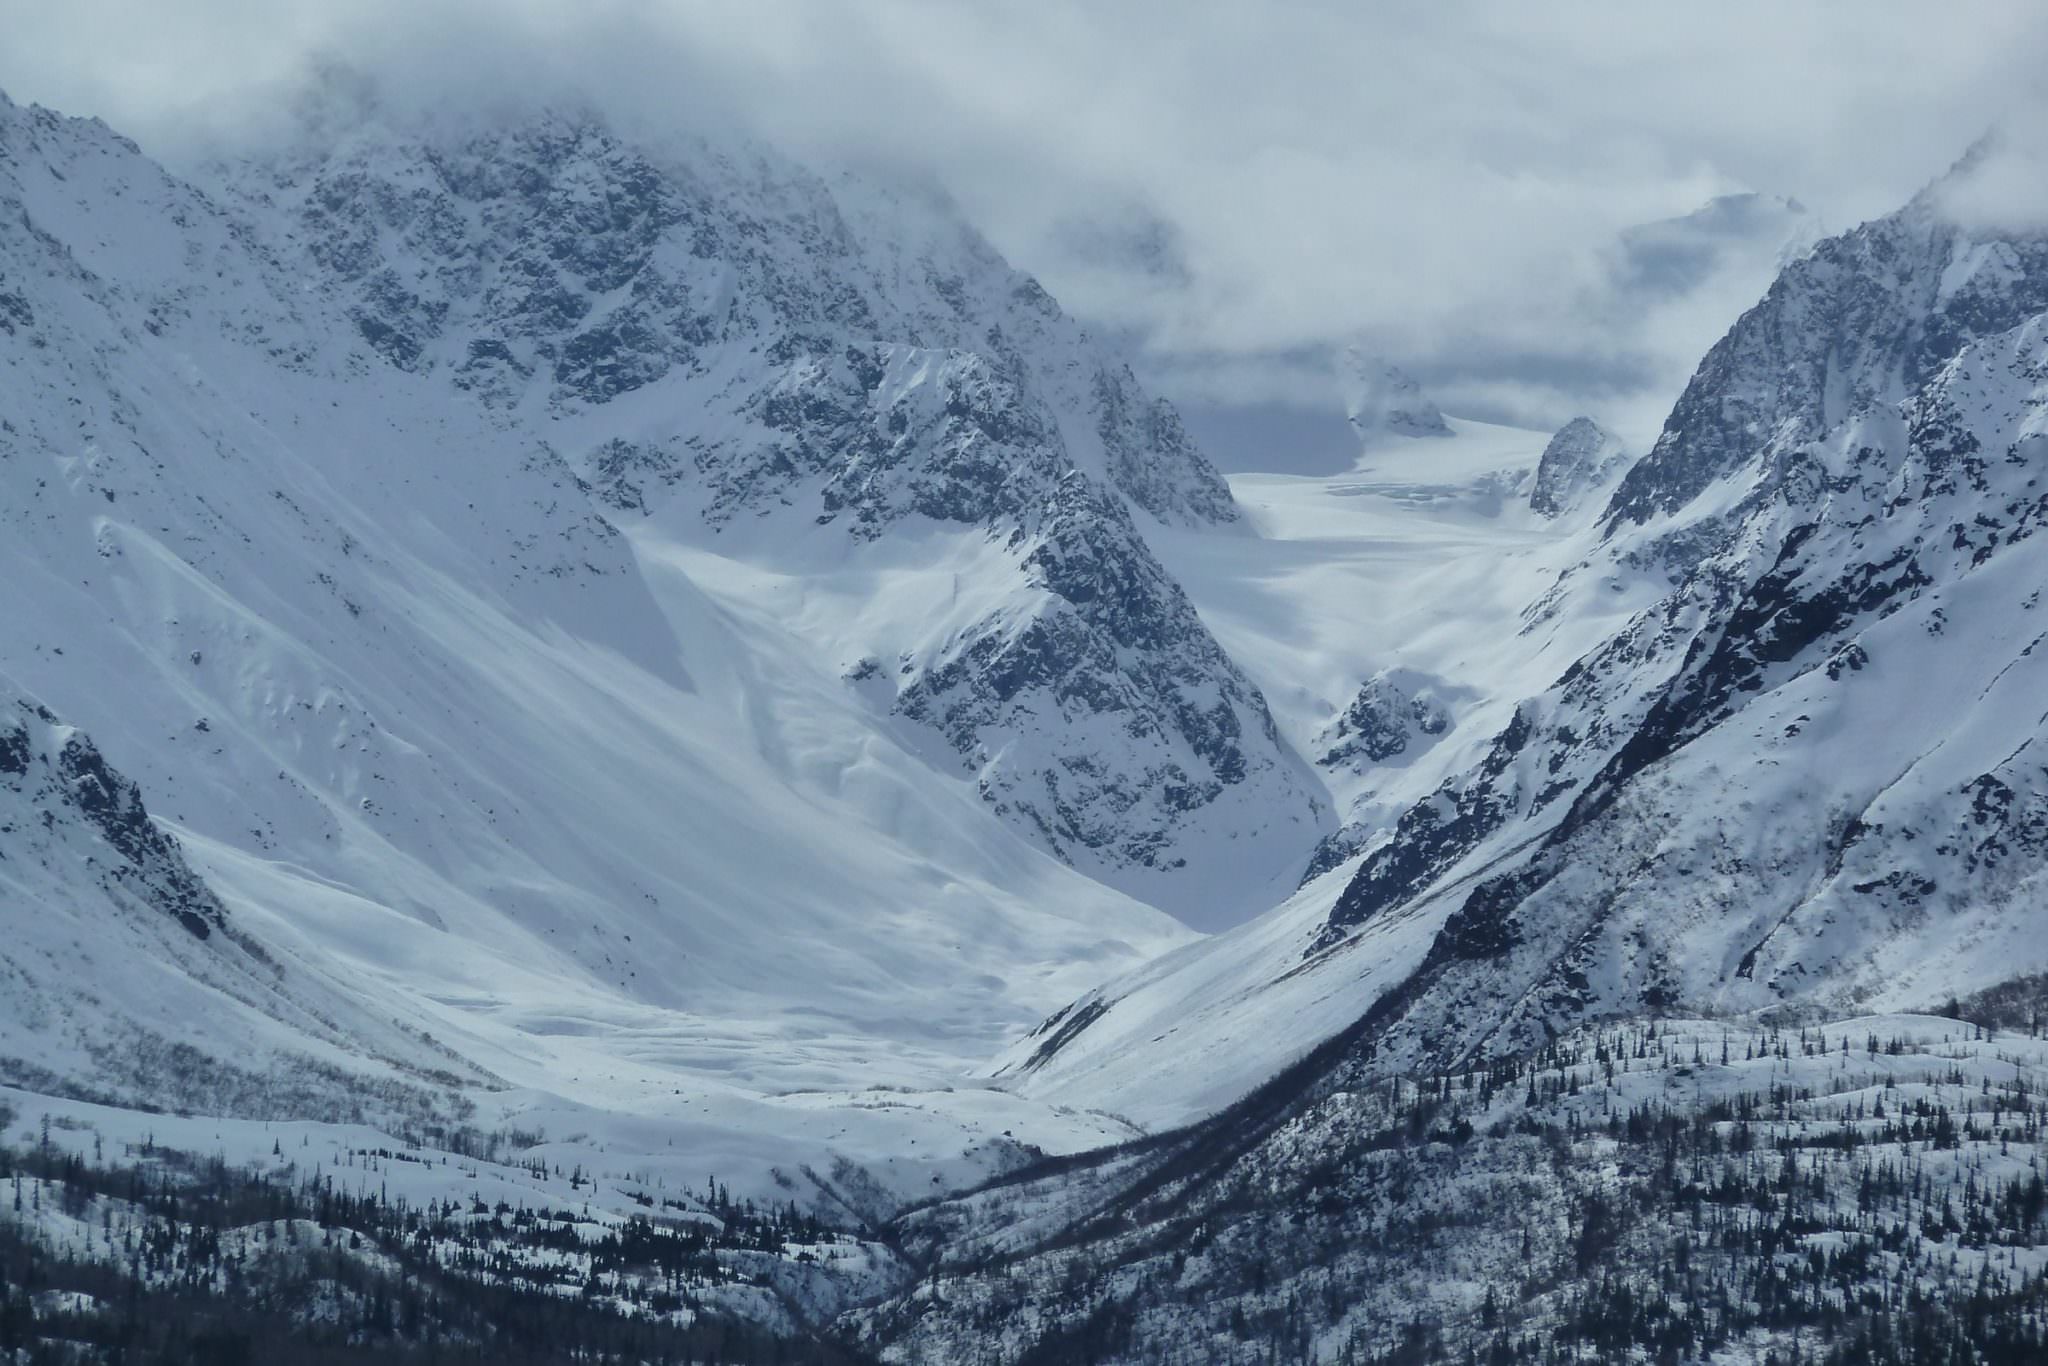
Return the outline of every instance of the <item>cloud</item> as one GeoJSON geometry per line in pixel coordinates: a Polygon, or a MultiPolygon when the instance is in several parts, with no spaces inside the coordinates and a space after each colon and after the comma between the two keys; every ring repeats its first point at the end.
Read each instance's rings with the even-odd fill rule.
{"type": "Polygon", "coordinates": [[[2041,234],[2048,231],[2048,115],[2038,114],[2029,118],[2009,119],[1972,148],[1953,170],[1933,187],[1932,201],[1942,214],[1967,231],[1991,235],[2041,234]]]}
{"type": "MultiPolygon", "coordinates": [[[[1891,209],[1932,178],[2036,80],[2048,51],[2048,8],[1993,2],[1931,7],[1902,0],[1824,0],[1793,6],[1750,0],[1687,7],[1576,3],[1286,4],[900,0],[762,0],[738,6],[625,0],[86,0],[0,0],[0,87],[78,113],[99,113],[153,146],[262,127],[312,53],[332,53],[374,72],[403,98],[490,101],[512,95],[592,99],[643,128],[698,128],[731,120],[814,154],[936,179],[1016,262],[1039,273],[1072,310],[1143,345],[1161,364],[1247,360],[1232,382],[1253,385],[1267,361],[1363,337],[1445,391],[1489,395],[1494,414],[1548,420],[1593,402],[1655,406],[1769,275],[1729,260],[1645,317],[1602,316],[1618,235],[1631,226],[1685,215],[1716,195],[1752,188],[1800,198],[1836,227],[1891,209]]],[[[1991,185],[1987,209],[2010,207],[2012,195],[1991,185]]]]}

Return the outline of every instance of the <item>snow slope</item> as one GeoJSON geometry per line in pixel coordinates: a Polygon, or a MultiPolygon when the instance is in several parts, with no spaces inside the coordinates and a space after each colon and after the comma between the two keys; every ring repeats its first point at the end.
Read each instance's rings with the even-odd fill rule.
{"type": "Polygon", "coordinates": [[[1974,1343],[1961,1351],[2037,1361],[2048,1242],[2041,1177],[2044,1043],[2035,1030],[1890,1014],[1788,1028],[1682,1017],[1574,1028],[1539,1050],[1458,1073],[1378,1074],[1364,1049],[1272,1104],[1265,1095],[1166,1139],[1038,1168],[905,1214],[895,1224],[896,1244],[930,1269],[920,1286],[849,1316],[891,1362],[1034,1361],[1058,1353],[1104,1361],[1656,1361],[1911,1359],[1915,1343],[1974,1343]]]}
{"type": "MultiPolygon", "coordinates": [[[[3,949],[19,1003],[77,998],[80,972],[162,1040],[283,1074],[309,1058],[337,1068],[336,1113],[383,1114],[362,1096],[397,1070],[447,1068],[489,1114],[545,1113],[582,1128],[695,1106],[693,1137],[767,1167],[894,1159],[925,1185],[927,1158],[956,1177],[1003,1162],[1001,1131],[1055,1148],[1098,1142],[1124,1127],[948,1086],[1056,1002],[1190,937],[1174,920],[1063,864],[1029,820],[1001,821],[1002,787],[1080,750],[1107,764],[1133,818],[1103,840],[1099,871],[1176,875],[1163,845],[1146,865],[1117,855],[1172,798],[1240,814],[1282,790],[1300,799],[1265,856],[1295,865],[1318,833],[1311,781],[1270,732],[1262,704],[1146,550],[1144,527],[1235,517],[1223,487],[1118,376],[1084,372],[1054,395],[1008,380],[1043,432],[1082,431],[983,523],[892,504],[858,532],[788,509],[811,536],[780,544],[753,512],[799,498],[763,484],[714,516],[627,516],[592,456],[603,434],[726,430],[678,400],[751,356],[752,333],[665,391],[645,386],[601,412],[585,370],[505,399],[394,348],[353,276],[315,250],[302,219],[172,177],[102,125],[0,103],[0,583],[0,668],[82,730],[176,840],[235,934],[196,947],[131,907],[90,968],[30,935],[3,949]],[[1093,645],[1096,669],[1001,694],[935,683],[950,648],[996,675],[1061,631],[1093,645]],[[916,645],[927,693],[988,701],[963,734],[994,751],[977,780],[947,736],[894,702],[900,652],[916,645]],[[885,694],[775,597],[775,553],[826,564],[816,607],[851,646],[890,661],[885,694]],[[942,637],[884,587],[897,574],[965,600],[942,637]],[[224,943],[255,945],[282,974],[259,1007],[192,1004],[257,991],[263,972],[218,961],[224,943]],[[1020,720],[1049,695],[1070,713],[1032,728],[1020,720]],[[856,1094],[879,1084],[914,1093],[883,1106],[856,1094]],[[1089,604],[1096,586],[1129,589],[1116,603],[1089,604]]],[[[134,1101],[148,1089],[109,1061],[128,1027],[113,1008],[72,1034],[36,1025],[8,1042],[25,1075],[134,1101]]],[[[17,884],[5,912],[31,922],[66,894],[48,880],[17,884]]],[[[952,479],[923,444],[900,472],[918,490],[952,479]]],[[[975,290],[1023,288],[990,257],[975,290]]],[[[781,455],[748,445],[766,480],[781,455]]],[[[953,379],[989,368],[965,355],[953,379]]]]}
{"type": "Polygon", "coordinates": [[[995,1066],[1006,1087],[1109,1108],[1146,1125],[1186,1122],[1215,1110],[1342,1027],[1419,965],[1432,933],[1426,908],[1388,916],[1347,951],[1304,962],[1345,882],[1329,869],[1355,866],[1358,851],[1386,844],[1398,815],[1483,759],[1495,733],[1514,717],[1516,702],[1626,617],[1618,603],[1524,632],[1525,610],[1596,538],[1595,504],[1553,519],[1531,511],[1527,494],[1548,438],[1541,433],[1447,418],[1448,437],[1384,439],[1346,473],[1329,476],[1233,474],[1232,489],[1259,536],[1220,544],[1190,535],[1158,537],[1162,554],[1227,647],[1261,686],[1287,739],[1313,759],[1346,823],[1325,845],[1300,891],[1279,888],[1276,908],[1252,922],[1182,948],[1081,999],[1008,1049],[995,1066]]]}
{"type": "Polygon", "coordinates": [[[880,716],[916,722],[954,752],[939,767],[973,783],[997,813],[1065,861],[1199,924],[1242,918],[1326,825],[1316,786],[1276,737],[1262,699],[1220,649],[1146,545],[1157,525],[1227,531],[1240,519],[1225,484],[1163,405],[932,195],[807,170],[757,146],[632,145],[590,114],[539,111],[485,122],[451,113],[399,121],[372,106],[349,109],[339,128],[207,173],[277,254],[396,369],[467,393],[500,426],[556,449],[622,525],[648,519],[649,540],[706,550],[769,573],[883,575],[906,601],[857,604],[864,626],[828,643],[880,716]],[[946,586],[968,561],[976,566],[965,594],[946,586]],[[918,592],[906,569],[944,593],[918,592]]]}
{"type": "Polygon", "coordinates": [[[303,973],[272,955],[237,922],[187,863],[178,844],[153,823],[136,787],[111,768],[88,737],[12,687],[0,719],[0,901],[13,910],[0,960],[0,1076],[14,1084],[76,1089],[83,1078],[99,1093],[146,1106],[182,1105],[319,1119],[366,1109],[383,1117],[416,1118],[459,1103],[458,1089],[489,1080],[476,1069],[322,975],[303,973]]]}
{"type": "Polygon", "coordinates": [[[1100,1007],[1016,1084],[1047,1097],[1108,1096],[1135,1078],[1167,1113],[1201,1068],[1177,1069],[1190,1044],[1154,1045],[1167,1000],[1231,1001],[1203,1032],[1259,1051],[1238,1072],[1239,1089],[1376,1006],[1375,1065],[1391,1069],[1521,1051],[1580,1021],[1678,1009],[1708,1012],[1924,1008],[2048,966],[2037,896],[2048,862],[2039,831],[2048,773],[2039,763],[2038,604],[2048,573],[2039,545],[2048,253],[2041,238],[1960,224],[1945,205],[1993,151],[1979,151],[1901,212],[1824,243],[1793,265],[1702,363],[1652,451],[1628,470],[1594,524],[1566,530],[1552,586],[1505,585],[1520,624],[1500,631],[1491,704],[1421,790],[1359,842],[1340,892],[1317,889],[1243,930],[1243,970],[1204,944],[1087,998],[1100,1007]]]}

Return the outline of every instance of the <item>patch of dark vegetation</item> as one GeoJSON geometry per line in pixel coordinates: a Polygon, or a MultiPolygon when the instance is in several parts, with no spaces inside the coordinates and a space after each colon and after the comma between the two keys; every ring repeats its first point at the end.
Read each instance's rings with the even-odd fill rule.
{"type": "Polygon", "coordinates": [[[2020,1030],[2037,1037],[2048,1027],[2048,973],[2018,976],[1957,1001],[1952,1001],[1943,1013],[1987,1027],[2004,1030],[2020,1030]]]}
{"type": "Polygon", "coordinates": [[[899,1220],[903,1249],[927,1265],[921,1293],[861,1312],[863,1327],[905,1360],[1028,1363],[1325,1361],[1386,1366],[1743,1360],[1786,1366],[2009,1366],[2048,1360],[2047,1109],[2037,1075],[1980,1025],[1884,1034],[1837,1029],[1733,1030],[1647,1021],[1583,1034],[1466,1070],[1375,1081],[1341,1064],[1178,1135],[1147,1140],[1086,1163],[1049,1163],[899,1220]],[[1045,1230],[1021,1244],[1010,1231],[1017,1209],[1045,1230]],[[1047,1202],[1066,1202],[1070,1214],[1047,1224],[1047,1202]]]}
{"type": "Polygon", "coordinates": [[[1022,1071],[1032,1071],[1042,1066],[1071,1041],[1107,1012],[1108,1006],[1100,1000],[1092,1000],[1078,1006],[1065,1008],[1046,1022],[1044,1027],[1050,1031],[1023,1066],[1022,1071]]]}
{"type": "Polygon", "coordinates": [[[707,1218],[681,1219],[653,1211],[597,1236],[570,1213],[442,1199],[419,1207],[372,1190],[353,1195],[319,1174],[284,1180],[150,1145],[134,1163],[101,1165],[49,1145],[0,1149],[0,1277],[0,1361],[46,1364],[120,1363],[225,1366],[259,1363],[635,1363],[858,1363],[868,1358],[806,1329],[777,1332],[703,1302],[700,1291],[744,1278],[729,1253],[781,1253],[790,1242],[828,1242],[833,1235],[797,1211],[722,1200],[707,1218]],[[104,1236],[97,1253],[40,1238],[36,1222],[46,1200],[104,1236]]]}

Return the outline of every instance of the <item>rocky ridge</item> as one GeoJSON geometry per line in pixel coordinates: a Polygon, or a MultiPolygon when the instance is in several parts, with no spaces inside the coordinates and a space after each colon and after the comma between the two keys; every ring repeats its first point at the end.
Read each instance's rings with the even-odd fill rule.
{"type": "Polygon", "coordinates": [[[1628,456],[1620,440],[1589,418],[1580,416],[1560,429],[1543,451],[1529,494],[1530,508],[1541,516],[1556,518],[1574,510],[1592,491],[1596,490],[1627,463],[1628,456]]]}

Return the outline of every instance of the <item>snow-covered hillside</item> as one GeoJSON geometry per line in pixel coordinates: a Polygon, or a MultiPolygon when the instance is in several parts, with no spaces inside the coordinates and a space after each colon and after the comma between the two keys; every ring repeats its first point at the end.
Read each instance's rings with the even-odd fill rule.
{"type": "Polygon", "coordinates": [[[1084,335],[1031,279],[1012,270],[935,195],[810,172],[756,146],[630,145],[593,116],[540,113],[509,126],[459,118],[394,127],[370,104],[324,120],[347,131],[211,172],[269,246],[396,369],[471,395],[500,427],[554,449],[643,546],[704,550],[762,574],[866,580],[829,610],[822,647],[882,722],[910,722],[942,770],[968,779],[1009,823],[1072,864],[1197,922],[1244,917],[1321,831],[1318,787],[1279,742],[1260,696],[1217,645],[1147,548],[1146,526],[1227,529],[1240,519],[1227,487],[1165,405],[1146,396],[1121,361],[1084,335]]]}
{"type": "Polygon", "coordinates": [[[11,910],[0,977],[0,1079],[10,1085],[95,1092],[128,1104],[183,1107],[315,1120],[360,1112],[398,1121],[464,1108],[459,1090],[491,1079],[325,976],[277,959],[241,928],[150,815],[136,786],[110,767],[89,737],[12,688],[0,714],[0,899],[11,910]]]}
{"type": "MultiPolygon", "coordinates": [[[[1025,1089],[1068,1098],[1115,1094],[1137,1077],[1166,1112],[1215,1049],[1240,1063],[1239,1090],[1331,1032],[1377,1010],[1375,1045],[1386,1068],[1529,1048],[1576,1021],[1659,1010],[1923,1008],[2048,965],[2036,900],[2048,859],[2039,831],[2048,778],[2032,754],[2043,733],[2036,606],[2048,575],[2036,537],[2048,367],[2048,246],[2039,236],[1962,225],[1948,208],[1989,151],[1981,151],[1899,213],[1826,242],[1794,264],[1702,363],[1651,454],[1630,468],[1593,526],[1566,531],[1558,579],[1519,598],[1517,629],[1501,631],[1489,705],[1469,724],[1452,709],[1455,763],[1364,838],[1361,857],[1223,946],[1203,943],[1084,1000],[1091,1018],[1038,1058],[1025,1089]],[[1194,1044],[1160,1022],[1201,1020],[1194,1044]]],[[[1505,564],[1489,582],[1515,600],[1505,564]]]]}
{"type": "Polygon", "coordinates": [[[1286,1105],[1245,1104],[1190,1132],[1027,1172],[903,1216],[893,1230],[899,1246],[930,1267],[920,1286],[851,1316],[888,1361],[1107,1362],[1655,1362],[2036,1362],[2048,1348],[2048,1191],[2042,1180],[2044,1045],[2037,1033],[1921,1016],[1879,1016],[1782,1029],[1684,1018],[1574,1029],[1534,1052],[1451,1072],[1378,1076],[1361,1050],[1286,1105]]]}
{"type": "MultiPolygon", "coordinates": [[[[1256,688],[1216,644],[1146,542],[1170,523],[1229,544],[1244,537],[1227,490],[1172,422],[1043,298],[933,204],[700,149],[662,169],[585,121],[543,120],[461,157],[392,134],[179,180],[101,124],[0,103],[0,580],[8,584],[0,668],[84,733],[138,791],[225,919],[209,941],[133,911],[91,963],[28,934],[0,946],[21,1009],[68,998],[76,1031],[29,1027],[4,1049],[28,1075],[98,1095],[150,1099],[112,1059],[136,1034],[281,1071],[306,1058],[339,1068],[337,1112],[376,1116],[351,1078],[446,1070],[495,1123],[594,1129],[659,1110],[712,1150],[748,1154],[755,1179],[836,1156],[899,1163],[901,1190],[1000,1166],[1005,1143],[1077,1147],[1129,1132],[1117,1122],[946,1087],[1060,1001],[1191,936],[1104,881],[1222,915],[1291,880],[1326,825],[1319,782],[1278,736],[1256,688]],[[631,327],[636,287],[663,296],[661,339],[631,327]],[[716,284],[715,337],[673,311],[716,284]],[[564,313],[510,276],[530,256],[564,313]],[[629,340],[603,365],[590,352],[605,319],[629,340]],[[76,1010],[86,972],[121,1008],[76,1010]],[[855,1091],[909,1087],[886,1111],[855,1091]]],[[[31,919],[62,891],[45,877],[6,904],[31,919]]],[[[87,881],[66,914],[100,915],[87,881]]]]}
{"type": "Polygon", "coordinates": [[[995,1065],[1006,1087],[1107,1107],[1147,1125],[1192,1120],[1228,1101],[1351,1021],[1420,962],[1430,937],[1408,914],[1387,917],[1360,950],[1303,961],[1304,951],[1323,933],[1332,905],[1362,849],[1384,845],[1401,814],[1486,758],[1496,732],[1513,720],[1517,702],[1627,619],[1619,602],[1552,621],[1542,633],[1522,630],[1526,607],[1597,541],[1597,499],[1549,518],[1530,508],[1537,466],[1557,441],[1537,432],[1448,419],[1449,436],[1385,440],[1347,473],[1329,476],[1234,474],[1232,488],[1259,536],[1222,544],[1188,535],[1161,537],[1162,552],[1225,644],[1259,682],[1287,739],[1316,763],[1346,823],[1319,850],[1306,883],[1269,914],[1163,957],[1088,996],[1015,1044],[995,1065]]]}

